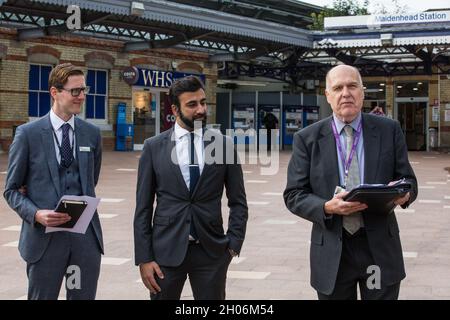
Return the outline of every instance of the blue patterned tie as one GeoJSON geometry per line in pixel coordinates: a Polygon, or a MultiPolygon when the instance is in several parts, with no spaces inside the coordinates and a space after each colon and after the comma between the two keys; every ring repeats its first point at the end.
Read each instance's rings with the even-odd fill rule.
{"type": "MultiPolygon", "coordinates": [[[[190,181],[189,185],[190,191],[191,197],[198,181],[200,176],[200,172],[199,168],[198,161],[196,161],[196,155],[194,141],[195,134],[192,131],[190,134],[190,149],[189,147],[190,159],[189,169],[190,175],[190,181]]],[[[190,230],[190,234],[196,241],[198,238],[192,218],[191,219],[190,230]]]]}
{"type": "Polygon", "coordinates": [[[70,125],[66,122],[62,127],[62,132],[63,132],[60,152],[61,158],[61,165],[67,168],[70,166],[74,158],[73,157],[73,150],[71,147],[69,136],[70,125]]]}

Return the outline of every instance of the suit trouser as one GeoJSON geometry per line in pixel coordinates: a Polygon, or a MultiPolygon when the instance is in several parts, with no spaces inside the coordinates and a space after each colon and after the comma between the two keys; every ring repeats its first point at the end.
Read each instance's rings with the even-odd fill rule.
{"type": "Polygon", "coordinates": [[[271,151],[272,143],[272,131],[271,129],[267,129],[267,151],[271,151]]]}
{"type": "Polygon", "coordinates": [[[184,260],[180,266],[176,267],[171,267],[159,266],[164,275],[164,279],[156,278],[161,290],[159,293],[150,295],[152,300],[178,300],[180,299],[184,284],[188,275],[194,298],[197,300],[225,300],[226,274],[232,258],[227,249],[223,253],[219,258],[212,258],[206,253],[200,244],[190,243],[184,260]]]}
{"type": "Polygon", "coordinates": [[[29,282],[28,295],[28,299],[33,300],[41,299],[44,300],[54,300],[58,299],[59,294],[64,277],[66,277],[66,296],[68,300],[91,300],[95,299],[100,270],[101,254],[95,233],[91,223],[83,236],[83,234],[64,232],[54,232],[48,246],[41,259],[35,263],[27,263],[27,274],[29,282]]]}
{"type": "Polygon", "coordinates": [[[359,284],[361,300],[394,300],[398,299],[400,286],[400,282],[396,284],[388,286],[384,286],[382,282],[379,289],[373,287],[373,282],[369,279],[370,286],[367,285],[367,279],[375,273],[367,268],[375,264],[374,260],[372,256],[364,228],[360,228],[354,235],[350,235],[347,231],[343,230],[343,243],[341,259],[338,273],[334,290],[329,296],[318,292],[318,296],[320,300],[357,300],[357,285],[359,284]]]}

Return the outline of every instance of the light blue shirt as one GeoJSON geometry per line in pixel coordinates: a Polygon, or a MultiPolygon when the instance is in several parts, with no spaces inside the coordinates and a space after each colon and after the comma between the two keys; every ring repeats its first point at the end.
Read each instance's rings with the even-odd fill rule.
{"type": "MultiPolygon", "coordinates": [[[[361,136],[357,146],[356,152],[356,156],[358,161],[360,174],[360,183],[363,184],[364,182],[364,151],[363,128],[361,128],[361,136]]],[[[344,130],[343,129],[346,124],[337,118],[333,112],[333,119],[340,137],[340,141],[343,149],[344,154],[347,154],[347,144],[346,140],[347,138],[344,130]]],[[[341,186],[344,186],[344,160],[341,159],[341,156],[337,144],[336,149],[337,154],[339,171],[340,181],[341,186]]],[[[359,113],[357,117],[349,124],[354,130],[355,134],[360,123],[362,119],[361,113],[359,113]]],[[[356,160],[354,155],[352,162],[356,160]]]]}

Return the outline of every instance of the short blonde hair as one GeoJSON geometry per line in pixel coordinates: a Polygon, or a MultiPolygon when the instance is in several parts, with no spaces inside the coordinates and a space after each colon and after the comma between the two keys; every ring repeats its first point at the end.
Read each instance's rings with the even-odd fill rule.
{"type": "Polygon", "coordinates": [[[75,75],[80,75],[84,76],[84,73],[81,68],[75,66],[70,63],[65,63],[57,65],[53,68],[49,76],[49,88],[54,87],[58,89],[62,89],[67,82],[69,77],[75,75]]]}

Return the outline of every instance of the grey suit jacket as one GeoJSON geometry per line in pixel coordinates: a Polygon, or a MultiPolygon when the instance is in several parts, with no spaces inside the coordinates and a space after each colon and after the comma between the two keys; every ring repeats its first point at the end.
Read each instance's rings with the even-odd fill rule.
{"type": "MultiPolygon", "coordinates": [[[[293,153],[288,168],[287,186],[284,192],[284,198],[287,208],[293,213],[312,222],[310,257],[311,271],[311,284],[318,291],[324,294],[331,294],[335,285],[342,249],[342,216],[338,215],[325,216],[324,203],[333,197],[335,188],[339,183],[339,172],[336,145],[331,126],[331,116],[294,134],[293,153]]],[[[385,184],[404,177],[411,182],[413,186],[410,199],[405,208],[417,198],[417,180],[409,163],[405,139],[398,122],[387,118],[368,114],[362,114],[365,161],[364,167],[365,183],[380,183],[385,184]]],[[[381,269],[381,282],[387,285],[397,283],[405,277],[404,265],[398,227],[394,211],[386,215],[362,214],[371,252],[376,263],[381,269]]]]}
{"type": "MultiPolygon", "coordinates": [[[[194,223],[201,244],[207,253],[213,257],[218,257],[224,253],[227,247],[239,252],[244,241],[248,211],[241,167],[235,158],[234,164],[206,163],[192,196],[186,185],[179,166],[171,160],[171,154],[175,149],[175,142],[172,138],[173,128],[159,135],[146,140],[143,152],[139,162],[135,216],[134,220],[135,260],[136,265],[152,261],[156,261],[160,265],[176,267],[181,264],[187,252],[190,227],[190,223],[194,223]],[[225,186],[229,209],[228,230],[224,234],[221,203],[224,186],[225,186]],[[157,203],[154,211],[155,197],[157,203]]],[[[217,146],[224,146],[225,152],[231,152],[235,155],[232,143],[225,144],[227,138],[219,133],[216,141],[204,141],[205,151],[213,149],[217,146]],[[220,140],[223,144],[216,144],[220,140]]]]}
{"type": "MultiPolygon", "coordinates": [[[[35,213],[41,209],[54,209],[64,192],[60,188],[59,175],[52,128],[49,113],[38,120],[19,126],[16,131],[15,137],[9,151],[9,163],[4,196],[8,204],[23,220],[19,243],[19,252],[27,263],[35,263],[41,258],[52,238],[52,233],[45,234],[45,227],[35,221],[35,213]],[[21,194],[18,190],[23,185],[27,186],[26,195],[21,194]]],[[[82,190],[84,195],[95,197],[95,188],[100,173],[102,149],[100,132],[98,128],[78,118],[75,118],[75,125],[76,157],[78,161],[82,190]],[[90,147],[91,152],[80,152],[80,147],[90,147]]],[[[96,235],[101,252],[103,253],[103,247],[102,232],[97,211],[91,221],[96,235]]]]}

